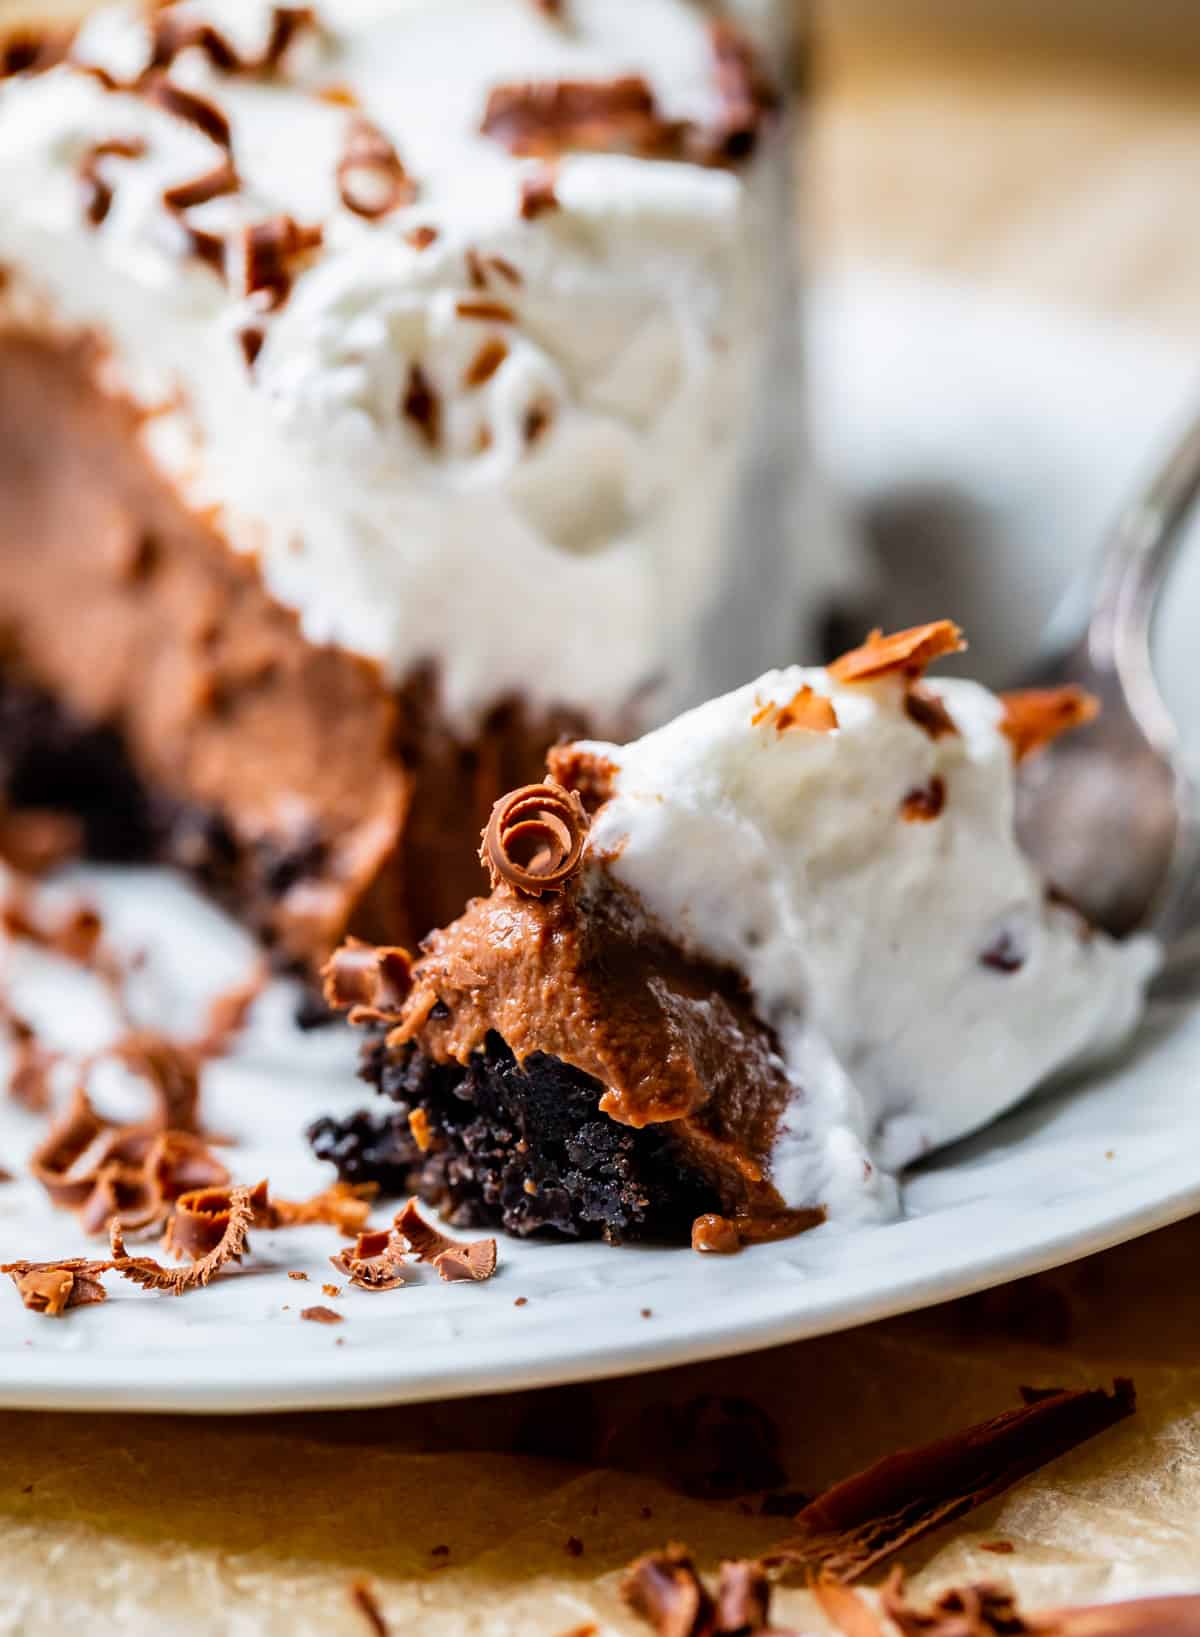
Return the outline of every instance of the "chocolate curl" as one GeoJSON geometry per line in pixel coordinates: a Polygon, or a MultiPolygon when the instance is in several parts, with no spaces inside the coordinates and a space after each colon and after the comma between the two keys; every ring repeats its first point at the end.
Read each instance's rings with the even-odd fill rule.
{"type": "Polygon", "coordinates": [[[7,1035],[12,1052],[12,1061],[7,1090],[12,1100],[31,1113],[46,1113],[52,1102],[50,1078],[55,1067],[61,1059],[60,1053],[45,1046],[27,1021],[8,1009],[7,1005],[0,998],[0,1023],[7,1035]]]}
{"type": "Polygon", "coordinates": [[[346,1248],[329,1259],[337,1271],[347,1276],[352,1284],[365,1290],[382,1291],[396,1288],[405,1283],[404,1263],[408,1250],[408,1242],[393,1229],[360,1234],[353,1248],[346,1248]]]}
{"type": "Polygon", "coordinates": [[[1118,1379],[1111,1395],[1101,1390],[1053,1390],[1020,1408],[921,1447],[898,1452],[837,1485],[806,1507],[796,1518],[797,1532],[763,1557],[764,1566],[787,1572],[805,1570],[849,1583],[927,1533],[962,1516],[1036,1470],[1135,1412],[1133,1383],[1118,1379]]]}
{"type": "Polygon", "coordinates": [[[941,698],[922,684],[916,683],[907,690],[904,699],[905,714],[935,741],[943,736],[957,734],[959,730],[941,698]]]}
{"type": "Polygon", "coordinates": [[[829,675],[842,684],[877,680],[886,675],[897,674],[917,682],[931,663],[943,656],[965,650],[967,645],[960,629],[952,621],[943,620],[885,635],[878,629],[872,631],[862,646],[843,655],[828,666],[829,675]]]}
{"type": "Polygon", "coordinates": [[[254,1216],[253,1196],[259,1191],[236,1186],[229,1193],[229,1207],[218,1242],[189,1267],[170,1269],[148,1257],[131,1258],[127,1254],[120,1225],[115,1222],[109,1227],[114,1269],[124,1277],[143,1288],[179,1295],[204,1286],[231,1261],[239,1260],[247,1248],[247,1235],[254,1216]]]}
{"type": "Polygon", "coordinates": [[[760,706],[751,717],[751,726],[773,725],[778,735],[797,730],[824,733],[837,730],[839,723],[832,701],[805,684],[797,692],[790,701],[782,705],[771,703],[760,706]]]}
{"type": "Polygon", "coordinates": [[[907,822],[931,822],[940,816],[946,804],[946,782],[939,776],[935,775],[926,786],[916,787],[907,792],[901,803],[901,816],[907,822]]]}
{"type": "Polygon", "coordinates": [[[240,187],[240,180],[231,159],[226,158],[210,170],[195,177],[166,188],[162,195],[165,206],[173,212],[185,210],[238,191],[240,187]]]}
{"type": "Polygon", "coordinates": [[[1098,716],[1101,708],[1098,699],[1076,684],[1056,688],[1019,690],[1005,693],[1000,696],[1004,711],[1000,727],[1012,745],[1014,758],[1018,762],[1042,749],[1063,734],[1090,723],[1098,716]]]}
{"type": "Polygon", "coordinates": [[[374,946],[349,937],[322,968],[323,996],[333,1010],[349,1010],[351,1024],[375,1021],[397,1022],[402,1015],[404,1005],[412,986],[412,957],[400,946],[374,946]]]}
{"type": "MultiPolygon", "coordinates": [[[[185,1193],[178,1197],[175,1213],[168,1222],[163,1248],[180,1260],[185,1255],[196,1261],[212,1254],[228,1232],[233,1206],[233,1190],[217,1185],[185,1193]]],[[[264,1179],[249,1194],[250,1221],[257,1226],[274,1226],[274,1221],[267,1183],[264,1179]]]]}
{"type": "Polygon", "coordinates": [[[91,144],[79,160],[78,173],[83,190],[85,218],[91,227],[100,227],[108,216],[114,197],[114,188],[99,170],[100,161],[111,158],[135,159],[144,156],[147,146],[141,138],[110,138],[91,144]]]}
{"type": "Polygon", "coordinates": [[[124,1232],[141,1232],[161,1223],[167,1210],[161,1191],[153,1177],[147,1175],[143,1168],[114,1161],[103,1166],[97,1175],[91,1191],[79,1211],[80,1226],[86,1234],[98,1234],[116,1222],[124,1232]]]}
{"type": "Polygon", "coordinates": [[[501,798],[494,807],[484,832],[480,858],[488,869],[494,889],[504,882],[527,896],[540,897],[546,892],[560,891],[580,867],[589,820],[578,794],[550,783],[526,786],[501,798]]]}
{"type": "Polygon", "coordinates": [[[777,96],[745,31],[730,19],[715,19],[710,24],[709,32],[721,113],[712,130],[698,130],[692,141],[693,156],[705,163],[730,163],[748,159],[755,151],[765,118],[777,104],[777,96]]]}
{"type": "Polygon", "coordinates": [[[46,1189],[56,1207],[72,1209],[82,1207],[88,1200],[104,1165],[112,1163],[132,1164],[145,1153],[153,1137],[152,1129],[142,1126],[120,1126],[99,1116],[84,1090],[77,1089],[66,1111],[56,1120],[29,1159],[30,1174],[46,1189]]]}
{"type": "Polygon", "coordinates": [[[11,1265],[3,1270],[9,1272],[25,1307],[48,1317],[59,1317],[70,1308],[98,1303],[107,1299],[107,1292],[93,1270],[105,1270],[109,1263],[76,1265],[48,1264],[30,1267],[25,1273],[16,1270],[23,1264],[11,1265]]]}
{"type": "Polygon", "coordinates": [[[275,1199],[271,1202],[271,1226],[279,1228],[323,1224],[333,1226],[343,1237],[354,1238],[365,1230],[372,1202],[380,1190],[378,1184],[371,1182],[352,1184],[340,1181],[306,1200],[298,1201],[275,1199]]]}
{"type": "Polygon", "coordinates": [[[556,192],[556,175],[553,169],[546,167],[532,175],[521,178],[519,214],[522,220],[533,221],[546,214],[558,211],[562,207],[556,192]]]}
{"type": "Polygon", "coordinates": [[[158,1105],[149,1119],[156,1128],[184,1132],[197,1132],[199,1124],[199,1061],[196,1048],[151,1030],[134,1030],[92,1058],[92,1063],[109,1058],[118,1062],[148,1085],[158,1105]]]}
{"type": "Polygon", "coordinates": [[[243,229],[238,241],[239,269],[235,282],[243,295],[262,295],[269,311],[276,309],[286,301],[298,263],[320,248],[324,239],[321,226],[304,226],[289,215],[281,213],[243,229]]]}
{"type": "Polygon", "coordinates": [[[167,69],[180,53],[191,48],[202,51],[214,69],[222,73],[251,75],[268,73],[279,66],[295,38],[303,29],[315,26],[315,14],[311,8],[274,6],[272,10],[271,26],[265,47],[257,57],[242,57],[225,35],[210,23],[180,15],[170,9],[159,12],[153,21],[151,70],[167,69]]]}
{"type": "Polygon", "coordinates": [[[442,1279],[448,1282],[468,1281],[481,1282],[491,1278],[495,1272],[497,1263],[496,1241],[490,1238],[469,1242],[457,1241],[442,1233],[421,1217],[415,1198],[411,1198],[394,1220],[394,1227],[420,1262],[432,1263],[442,1279]]]}
{"type": "Polygon", "coordinates": [[[417,428],[426,444],[433,450],[440,445],[441,431],[441,400],[419,363],[413,361],[410,366],[408,378],[400,405],[402,415],[417,428]]]}
{"type": "Polygon", "coordinates": [[[665,154],[678,145],[680,127],[661,118],[650,84],[641,76],[629,75],[606,81],[523,82],[496,86],[490,92],[481,124],[481,133],[503,144],[513,155],[550,158],[571,149],[648,155],[665,154]]]}
{"type": "Polygon", "coordinates": [[[227,116],[213,103],[193,92],[186,90],[160,72],[151,72],[140,83],[141,93],[145,99],[166,112],[199,130],[218,146],[232,153],[232,132],[227,116]]]}
{"type": "Polygon", "coordinates": [[[40,74],[61,63],[68,55],[78,27],[74,24],[54,26],[26,26],[16,31],[6,31],[5,37],[0,40],[0,80],[20,74],[40,74]]]}
{"type": "Polygon", "coordinates": [[[351,122],[345,147],[336,169],[339,196],[347,209],[367,220],[377,220],[414,201],[417,195],[416,185],[406,172],[394,146],[379,128],[365,118],[357,117],[351,122]]]}
{"type": "Polygon", "coordinates": [[[591,817],[613,795],[620,769],[610,759],[576,743],[568,742],[551,748],[547,755],[547,768],[551,782],[562,786],[578,795],[587,814],[591,817]]]}

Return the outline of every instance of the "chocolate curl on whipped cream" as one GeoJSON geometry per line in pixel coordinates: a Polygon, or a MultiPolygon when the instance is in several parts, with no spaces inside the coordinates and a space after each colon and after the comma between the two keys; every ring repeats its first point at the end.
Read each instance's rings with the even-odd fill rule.
{"type": "Polygon", "coordinates": [[[350,124],[344,149],[336,170],[338,192],[344,207],[366,220],[377,220],[410,203],[417,197],[416,185],[405,169],[393,144],[376,125],[363,117],[355,117],[350,124]]]}
{"type": "Polygon", "coordinates": [[[940,620],[885,636],[880,629],[872,630],[864,644],[833,661],[827,669],[835,681],[844,684],[877,680],[885,675],[899,675],[913,682],[918,681],[931,663],[946,655],[964,651],[967,645],[960,627],[948,620],[940,620]]]}
{"type": "Polygon", "coordinates": [[[262,52],[256,56],[242,56],[231,41],[212,23],[168,9],[161,10],[153,19],[151,69],[168,68],[182,51],[193,49],[202,51],[215,71],[227,74],[260,75],[270,73],[280,65],[295,39],[302,31],[316,26],[316,16],[311,7],[274,6],[272,10],[269,34],[262,52]]]}
{"type": "Polygon", "coordinates": [[[1017,690],[1000,695],[1005,712],[1000,727],[1012,745],[1015,760],[1019,762],[1043,748],[1059,736],[1093,721],[1099,715],[1100,705],[1096,698],[1077,685],[1068,685],[1056,688],[1017,690]]]}
{"type": "Polygon", "coordinates": [[[78,170],[84,193],[84,212],[87,222],[93,227],[100,227],[108,216],[114,197],[114,187],[99,169],[102,160],[118,158],[129,160],[143,157],[147,151],[145,141],[139,137],[116,137],[93,143],[85,150],[80,160],[78,170]]]}
{"type": "Polygon", "coordinates": [[[540,898],[544,893],[561,891],[580,867],[589,820],[579,795],[555,783],[524,786],[497,801],[483,834],[480,859],[489,872],[493,888],[504,882],[526,896],[540,898]]]}

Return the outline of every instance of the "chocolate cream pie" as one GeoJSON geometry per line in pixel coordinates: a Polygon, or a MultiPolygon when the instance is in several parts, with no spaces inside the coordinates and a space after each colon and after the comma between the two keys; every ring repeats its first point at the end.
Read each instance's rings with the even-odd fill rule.
{"type": "Polygon", "coordinates": [[[547,745],[565,733],[629,734],[714,689],[709,660],[723,645],[728,676],[753,674],[770,652],[793,650],[795,610],[835,573],[783,547],[783,530],[737,528],[747,472],[772,444],[795,451],[787,393],[763,393],[764,370],[790,349],[795,310],[775,253],[784,137],[749,39],[719,9],[682,0],[341,0],[326,11],[257,0],[166,0],[101,7],[73,34],[0,31],[0,779],[9,805],[77,812],[96,855],[174,859],[209,884],[292,963],[314,969],[345,933],[401,942],[456,914],[474,886],[471,842],[499,794],[539,774],[547,745]]]}
{"type": "Polygon", "coordinates": [[[410,958],[403,949],[347,944],[327,967],[328,997],[368,1031],[362,1074],[395,1104],[393,1112],[317,1123],[314,1146],[348,1177],[418,1190],[456,1221],[620,1239],[688,1234],[700,1248],[726,1250],[824,1220],[885,1218],[897,1211],[897,1173],[913,1160],[993,1119],[1054,1071],[1111,1048],[1135,1025],[1158,954],[1150,939],[1113,942],[1046,887],[1013,834],[1016,763],[1094,710],[1078,689],[997,696],[965,679],[925,683],[925,667],[963,644],[946,621],[869,641],[826,668],[776,670],[626,746],[585,740],[553,749],[546,783],[518,789],[495,805],[481,851],[493,886],[410,958]]]}

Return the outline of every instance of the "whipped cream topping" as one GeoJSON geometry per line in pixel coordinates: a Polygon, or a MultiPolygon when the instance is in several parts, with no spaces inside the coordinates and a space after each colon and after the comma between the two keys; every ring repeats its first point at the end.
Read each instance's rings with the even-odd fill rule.
{"type": "MultiPolygon", "coordinates": [[[[771,246],[783,133],[740,170],[606,153],[567,153],[556,166],[555,207],[523,220],[521,187],[544,170],[480,131],[489,94],[500,83],[645,76],[663,118],[710,127],[721,115],[707,14],[689,0],[572,0],[564,22],[524,0],[341,0],[292,46],[277,75],[227,75],[194,46],[170,63],[171,81],[208,99],[228,117],[240,188],[187,209],[188,227],[225,237],[280,212],[323,230],[323,247],[299,264],[288,299],[272,314],[192,254],[162,192],[213,169],[223,149],[201,129],[142,96],[112,90],[70,65],[0,84],[0,264],[12,271],[8,303],[42,304],[60,325],[95,327],[106,340],[113,383],[156,410],[146,427],[147,447],[197,506],[214,507],[235,549],[256,552],[271,592],[297,612],[307,636],[370,656],[396,681],[428,662],[439,669],[448,715],[463,727],[508,695],[613,720],[665,680],[677,699],[704,691],[702,624],[733,578],[726,543],[751,427],[755,382],[781,336],[773,324],[783,296],[771,246]],[[415,192],[410,203],[369,221],[339,197],[337,168],[355,117],[367,117],[393,145],[415,192]],[[80,166],[94,145],[117,138],[145,145],[139,156],[96,161],[112,197],[102,221],[89,226],[81,202],[80,166]],[[435,422],[411,411],[413,379],[435,400],[435,422]]],[[[762,552],[761,596],[741,621],[731,667],[741,676],[794,645],[801,564],[775,542],[740,549],[737,578],[753,584],[762,552]]],[[[128,83],[148,65],[151,35],[140,5],[107,6],[86,22],[73,55],[128,83]]],[[[245,59],[262,53],[272,18],[269,0],[178,0],[170,18],[212,20],[245,59]]],[[[785,441],[795,430],[789,410],[776,406],[773,431],[785,441]]],[[[821,568],[823,588],[844,570],[821,568]]]]}
{"type": "Polygon", "coordinates": [[[929,684],[954,726],[934,736],[905,710],[906,681],[897,675],[841,686],[826,670],[792,667],[709,702],[630,745],[586,745],[616,765],[615,792],[594,818],[585,855],[593,883],[615,877],[681,945],[744,973],[759,1013],[776,1031],[795,1094],[781,1121],[771,1160],[771,1180],[788,1205],[826,1204],[832,1218],[886,1216],[896,1210],[896,1170],[993,1119],[1051,1073],[1116,1045],[1136,1023],[1159,950],[1148,937],[1117,944],[1054,900],[1014,837],[1014,749],[1002,729],[1003,701],[969,680],[929,684]]]}

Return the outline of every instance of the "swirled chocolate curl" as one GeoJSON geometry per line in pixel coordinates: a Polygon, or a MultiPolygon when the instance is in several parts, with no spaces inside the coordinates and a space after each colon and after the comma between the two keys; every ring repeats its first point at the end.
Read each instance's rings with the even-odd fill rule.
{"type": "Polygon", "coordinates": [[[796,1516],[796,1532],[763,1557],[764,1567],[784,1573],[820,1574],[849,1583],[929,1532],[960,1517],[1007,1489],[1024,1477],[1135,1412],[1135,1392],[1131,1381],[1118,1379],[1111,1394],[1101,1390],[1051,1390],[1020,1407],[921,1447],[900,1451],[834,1486],[796,1516]]]}
{"type": "Polygon", "coordinates": [[[233,282],[240,295],[262,295],[269,310],[277,309],[286,301],[295,274],[301,264],[322,246],[323,230],[320,225],[306,226],[282,212],[243,229],[236,245],[237,255],[232,262],[234,273],[233,282]]]}
{"type": "Polygon", "coordinates": [[[394,1228],[420,1262],[432,1263],[442,1279],[448,1282],[463,1281],[484,1282],[496,1272],[497,1250],[495,1238],[466,1242],[457,1241],[442,1233],[421,1217],[415,1198],[410,1198],[401,1212],[395,1217],[394,1228]]]}
{"type": "Polygon", "coordinates": [[[871,631],[863,645],[841,656],[829,665],[828,670],[835,680],[843,684],[873,681],[890,674],[898,674],[913,682],[919,681],[927,668],[938,658],[965,650],[967,644],[959,627],[949,620],[942,620],[887,635],[878,629],[871,631]]]}
{"type": "Polygon", "coordinates": [[[242,1186],[230,1190],[228,1212],[220,1239],[211,1249],[188,1267],[171,1269],[148,1257],[128,1257],[120,1225],[114,1223],[109,1230],[114,1269],[123,1277],[144,1288],[179,1295],[204,1286],[230,1262],[240,1260],[247,1247],[247,1237],[254,1215],[253,1198],[256,1190],[242,1186]]]}
{"type": "Polygon", "coordinates": [[[339,197],[347,209],[366,220],[377,220],[414,201],[417,195],[416,184],[406,171],[393,144],[377,126],[365,118],[357,117],[351,120],[344,149],[335,170],[339,197]]]}
{"type": "Polygon", "coordinates": [[[335,951],[322,969],[323,993],[327,1004],[334,1010],[350,1010],[350,1022],[355,1024],[372,1021],[395,1022],[399,1020],[412,985],[412,957],[401,946],[374,946],[352,937],[335,951]]]}
{"type": "Polygon", "coordinates": [[[272,1199],[270,1226],[277,1228],[322,1224],[331,1226],[344,1237],[353,1238],[365,1230],[372,1202],[378,1193],[380,1187],[376,1182],[353,1183],[339,1181],[306,1200],[272,1199]]]}
{"type": "Polygon", "coordinates": [[[363,1289],[379,1292],[397,1288],[405,1283],[404,1264],[409,1251],[408,1241],[394,1228],[360,1234],[352,1248],[346,1248],[329,1259],[337,1271],[347,1276],[352,1284],[363,1289]]]}
{"type": "MultiPolygon", "coordinates": [[[[233,1204],[233,1190],[219,1185],[197,1189],[179,1196],[174,1214],[168,1223],[162,1247],[178,1259],[188,1256],[195,1262],[212,1253],[228,1230],[233,1204]]],[[[263,1180],[251,1190],[249,1198],[251,1225],[265,1227],[275,1226],[267,1182],[263,1180]]]]}
{"type": "Polygon", "coordinates": [[[550,783],[525,786],[502,797],[495,805],[483,835],[480,857],[488,871],[494,888],[504,882],[531,898],[561,890],[579,869],[589,821],[580,796],[562,786],[550,783]]]}
{"type": "Polygon", "coordinates": [[[167,69],[182,51],[195,49],[202,52],[216,71],[230,75],[266,75],[279,67],[300,32],[317,26],[315,14],[311,7],[274,6],[272,10],[269,32],[262,52],[256,56],[242,55],[224,33],[211,23],[168,9],[160,10],[152,21],[152,48],[150,70],[167,69]]]}
{"type": "Polygon", "coordinates": [[[180,86],[161,73],[151,73],[145,77],[140,86],[142,96],[157,107],[199,130],[213,142],[228,153],[232,153],[232,131],[227,115],[209,100],[180,86]]]}
{"type": "Polygon", "coordinates": [[[1017,690],[1000,695],[1004,711],[1000,727],[1012,745],[1014,758],[1018,763],[1043,748],[1060,736],[1092,721],[1100,714],[1099,700],[1076,684],[1056,688],[1017,690]]]}

